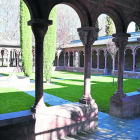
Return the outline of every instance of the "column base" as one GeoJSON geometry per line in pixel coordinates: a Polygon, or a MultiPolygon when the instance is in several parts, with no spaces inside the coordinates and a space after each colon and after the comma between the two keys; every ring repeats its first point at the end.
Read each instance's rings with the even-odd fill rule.
{"type": "Polygon", "coordinates": [[[31,112],[36,113],[44,113],[44,112],[47,108],[48,107],[44,104],[42,105],[38,105],[34,106],[36,105],[31,106],[31,112]]]}
{"type": "Polygon", "coordinates": [[[126,97],[126,94],[123,93],[125,92],[117,90],[113,95],[115,97],[121,98],[126,97]]]}
{"type": "Polygon", "coordinates": [[[93,99],[85,99],[81,98],[80,100],[79,98],[79,103],[86,104],[94,104],[95,102],[95,100],[93,99]]]}
{"type": "Polygon", "coordinates": [[[136,90],[139,92],[140,92],[140,86],[139,89],[136,90]]]}

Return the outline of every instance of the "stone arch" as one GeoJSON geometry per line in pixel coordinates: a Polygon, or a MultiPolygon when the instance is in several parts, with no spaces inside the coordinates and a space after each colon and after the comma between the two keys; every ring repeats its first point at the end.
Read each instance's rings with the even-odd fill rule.
{"type": "Polygon", "coordinates": [[[133,69],[133,53],[132,55],[133,51],[133,50],[129,48],[128,47],[125,51],[125,57],[124,70],[127,71],[132,71],[133,69]]]}
{"type": "Polygon", "coordinates": [[[8,50],[5,48],[1,48],[0,51],[0,57],[1,61],[0,59],[1,63],[0,66],[4,67],[5,65],[6,67],[6,60],[8,63],[8,50]],[[6,52],[6,53],[5,54],[5,52],[6,52]]]}
{"type": "Polygon", "coordinates": [[[115,3],[111,1],[104,1],[97,4],[97,5],[92,12],[93,14],[94,12],[93,19],[93,25],[91,26],[95,26],[97,18],[102,14],[106,14],[109,15],[112,19],[115,25],[116,29],[116,33],[126,32],[127,28],[127,24],[125,18],[125,16],[121,8],[115,3]]]}
{"type": "Polygon", "coordinates": [[[57,53],[55,53],[55,55],[54,66],[57,66],[57,53]]]}
{"type": "Polygon", "coordinates": [[[45,14],[44,17],[46,17],[48,20],[50,12],[55,5],[60,4],[65,4],[71,7],[76,11],[79,16],[81,22],[81,26],[92,26],[92,20],[90,12],[92,9],[88,1],[86,0],[82,1],[84,0],[77,0],[79,1],[73,0],[56,0],[58,1],[54,0],[51,0],[51,2],[46,4],[45,10],[46,9],[43,14],[45,14]]]}
{"type": "Polygon", "coordinates": [[[137,46],[134,50],[135,53],[140,47],[140,46],[137,46]]]}
{"type": "Polygon", "coordinates": [[[79,67],[79,51],[78,50],[74,50],[74,65],[75,67],[79,67]]]}
{"type": "Polygon", "coordinates": [[[124,54],[128,48],[129,49],[132,50],[133,53],[134,50],[132,46],[127,46],[124,51],[124,54]]]}
{"type": "Polygon", "coordinates": [[[9,53],[10,59],[10,66],[15,67],[13,66],[17,66],[17,59],[16,54],[18,50],[16,49],[10,49],[9,53]]]}
{"type": "Polygon", "coordinates": [[[140,72],[140,47],[137,47],[136,52],[135,61],[136,69],[134,69],[138,72],[140,72]]]}
{"type": "Polygon", "coordinates": [[[140,29],[140,12],[138,11],[134,11],[130,13],[127,18],[127,29],[128,27],[130,23],[130,22],[134,21],[139,27],[140,29]]]}
{"type": "Polygon", "coordinates": [[[92,54],[92,68],[97,68],[97,50],[93,49],[92,54]]]}
{"type": "Polygon", "coordinates": [[[59,55],[59,66],[64,66],[64,51],[61,51],[59,55]]]}
{"type": "Polygon", "coordinates": [[[105,50],[101,49],[99,51],[100,56],[99,54],[99,69],[104,69],[105,67],[105,62],[104,51],[105,50]]]}
{"type": "Polygon", "coordinates": [[[70,62],[70,67],[73,67],[73,51],[70,50],[69,52],[70,62]]]}
{"type": "Polygon", "coordinates": [[[80,63],[80,67],[84,67],[84,51],[82,50],[79,51],[80,63]]]}

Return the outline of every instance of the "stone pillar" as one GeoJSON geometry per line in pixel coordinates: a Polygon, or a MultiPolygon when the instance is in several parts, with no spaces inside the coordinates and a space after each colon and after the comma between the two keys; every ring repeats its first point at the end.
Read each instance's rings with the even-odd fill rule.
{"type": "Polygon", "coordinates": [[[66,54],[64,54],[64,66],[66,66],[66,54]]]}
{"type": "Polygon", "coordinates": [[[136,52],[134,52],[132,53],[133,57],[133,70],[131,71],[135,72],[135,60],[136,52]]]}
{"type": "Polygon", "coordinates": [[[33,67],[35,67],[35,49],[32,50],[33,60],[33,67]]]}
{"type": "Polygon", "coordinates": [[[123,102],[122,98],[126,97],[126,94],[124,94],[123,87],[123,78],[124,62],[124,51],[126,46],[128,42],[128,37],[130,37],[130,34],[124,33],[116,33],[118,34],[113,34],[113,37],[115,37],[113,40],[113,42],[115,42],[117,48],[118,46],[118,78],[117,89],[116,91],[110,99],[110,105],[109,114],[117,117],[123,118],[124,115],[123,102]]]}
{"type": "Polygon", "coordinates": [[[59,66],[59,54],[57,54],[57,66],[59,66]]]}
{"type": "Polygon", "coordinates": [[[107,74],[107,54],[108,56],[107,52],[104,52],[105,62],[105,64],[104,73],[107,74]]]}
{"type": "Polygon", "coordinates": [[[97,32],[99,31],[98,28],[90,27],[82,27],[84,28],[79,28],[78,30],[80,38],[82,42],[85,47],[84,60],[84,94],[82,98],[80,99],[79,100],[80,103],[87,104],[91,104],[95,102],[92,98],[90,92],[90,83],[91,67],[91,46],[95,41],[96,39],[97,41],[97,32]]]}
{"type": "Polygon", "coordinates": [[[20,51],[18,50],[16,51],[17,63],[17,67],[19,67],[19,59],[20,51]]]}
{"type": "Polygon", "coordinates": [[[99,57],[100,53],[98,51],[97,53],[97,69],[99,69],[99,57]]]}
{"type": "Polygon", "coordinates": [[[9,51],[7,49],[7,67],[9,67],[9,51]]]}
{"type": "Polygon", "coordinates": [[[44,103],[43,94],[43,44],[45,35],[48,29],[48,25],[52,24],[52,21],[39,19],[33,19],[27,23],[29,24],[27,25],[31,25],[32,26],[32,30],[34,34],[35,38],[35,102],[33,106],[31,107],[31,111],[34,112],[38,113],[39,112],[44,112],[44,110],[46,107],[44,103]]]}
{"type": "Polygon", "coordinates": [[[3,67],[3,62],[4,50],[1,50],[2,61],[2,65],[3,67]]]}
{"type": "Polygon", "coordinates": [[[124,97],[126,96],[123,91],[123,79],[124,63],[124,50],[128,42],[128,38],[130,35],[131,34],[124,33],[120,34],[122,33],[118,34],[113,34],[113,37],[115,37],[113,40],[118,48],[118,81],[117,90],[115,94],[114,95],[118,97],[124,97]]]}

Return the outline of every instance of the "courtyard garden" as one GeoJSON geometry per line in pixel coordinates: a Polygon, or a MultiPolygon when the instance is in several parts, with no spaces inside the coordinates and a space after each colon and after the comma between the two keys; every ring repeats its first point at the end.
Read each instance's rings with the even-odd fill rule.
{"type": "MultiPolygon", "coordinates": [[[[73,102],[78,102],[81,97],[83,96],[84,88],[84,74],[82,73],[71,72],[63,71],[54,71],[52,74],[51,80],[51,84],[46,84],[44,78],[44,92],[64,99],[73,102]]],[[[1,106],[0,110],[0,114],[25,110],[29,110],[30,108],[34,103],[34,97],[31,96],[27,94],[22,91],[20,91],[14,87],[0,87],[0,100],[1,98],[0,106],[1,106]]],[[[112,80],[113,82],[112,76],[91,75],[91,95],[97,104],[99,108],[99,111],[107,113],[109,112],[109,104],[110,98],[116,90],[117,88],[117,77],[115,77],[115,85],[112,85],[112,80]]],[[[127,93],[135,91],[139,88],[140,84],[140,79],[124,78],[124,92],[127,93]]],[[[25,75],[21,72],[17,72],[19,73],[14,73],[18,76],[23,76],[25,75]]],[[[35,73],[32,73],[31,77],[31,80],[35,80],[35,73]]],[[[34,90],[35,86],[33,83],[28,86],[34,90]]],[[[11,73],[0,73],[3,75],[7,76],[11,73]]],[[[51,106],[50,105],[46,103],[47,106],[51,106]]]]}

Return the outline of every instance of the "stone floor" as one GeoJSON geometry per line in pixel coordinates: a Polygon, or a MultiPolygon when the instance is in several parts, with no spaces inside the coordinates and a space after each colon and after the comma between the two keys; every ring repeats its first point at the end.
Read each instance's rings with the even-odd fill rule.
{"type": "Polygon", "coordinates": [[[138,116],[133,116],[132,118],[122,119],[117,118],[101,112],[99,112],[98,115],[98,125],[97,129],[93,130],[94,131],[89,131],[83,132],[74,136],[68,136],[60,140],[139,140],[140,138],[140,115],[138,116]]]}

